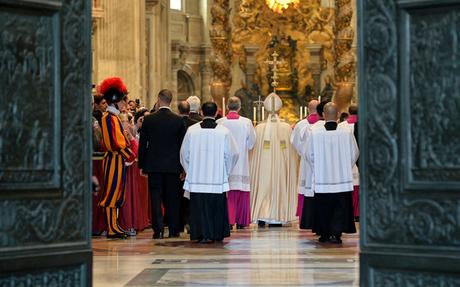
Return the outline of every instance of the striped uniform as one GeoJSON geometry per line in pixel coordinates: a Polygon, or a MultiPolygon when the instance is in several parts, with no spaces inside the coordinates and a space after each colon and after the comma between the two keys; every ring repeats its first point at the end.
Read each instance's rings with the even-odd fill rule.
{"type": "Polygon", "coordinates": [[[118,226],[116,209],[123,205],[125,194],[126,172],[125,161],[131,162],[135,159],[135,155],[129,147],[129,143],[123,132],[124,130],[120,120],[117,115],[107,112],[105,112],[102,118],[102,142],[106,152],[103,161],[104,176],[103,187],[103,194],[98,205],[106,208],[106,213],[108,222],[109,230],[108,234],[123,233],[122,229],[118,226]]]}

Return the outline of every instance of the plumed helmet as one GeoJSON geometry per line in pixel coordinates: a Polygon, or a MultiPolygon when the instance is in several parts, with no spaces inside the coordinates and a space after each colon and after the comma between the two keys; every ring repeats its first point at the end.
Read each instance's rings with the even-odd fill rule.
{"type": "Polygon", "coordinates": [[[126,86],[123,82],[121,78],[117,77],[110,77],[105,79],[101,82],[97,88],[97,90],[98,94],[102,95],[107,102],[112,103],[116,103],[121,101],[128,93],[126,86]]]}

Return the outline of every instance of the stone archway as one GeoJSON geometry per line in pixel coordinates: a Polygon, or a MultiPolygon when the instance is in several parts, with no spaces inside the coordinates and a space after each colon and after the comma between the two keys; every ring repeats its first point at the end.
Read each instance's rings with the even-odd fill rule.
{"type": "Polygon", "coordinates": [[[192,77],[185,71],[183,70],[178,70],[177,73],[177,97],[178,101],[186,100],[189,96],[195,95],[195,89],[192,77]]]}

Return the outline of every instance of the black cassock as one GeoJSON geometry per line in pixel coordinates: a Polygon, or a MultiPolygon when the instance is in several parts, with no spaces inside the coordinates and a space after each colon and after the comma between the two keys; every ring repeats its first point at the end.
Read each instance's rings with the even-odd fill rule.
{"type": "MultiPolygon", "coordinates": [[[[203,240],[205,239],[215,241],[221,241],[226,237],[230,237],[230,230],[228,216],[227,198],[225,193],[220,194],[210,193],[199,193],[191,192],[190,197],[190,240],[203,240]]],[[[217,125],[214,120],[206,119],[200,124],[202,128],[215,128],[217,125]]]]}

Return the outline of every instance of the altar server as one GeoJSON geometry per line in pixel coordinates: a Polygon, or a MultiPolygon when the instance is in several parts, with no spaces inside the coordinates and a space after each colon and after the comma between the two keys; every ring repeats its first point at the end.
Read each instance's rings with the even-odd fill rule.
{"type": "Polygon", "coordinates": [[[202,105],[203,121],[190,127],[187,131],[181,147],[181,162],[186,174],[184,185],[185,195],[190,197],[190,239],[205,243],[221,241],[230,235],[226,194],[230,189],[228,180],[232,170],[238,159],[238,149],[228,129],[222,125],[218,125],[215,120],[217,113],[217,105],[211,101],[202,105]]]}
{"type": "Polygon", "coordinates": [[[227,195],[229,214],[229,221],[230,225],[236,224],[237,229],[242,229],[250,225],[250,193],[249,152],[255,144],[256,136],[254,128],[250,119],[240,116],[239,112],[241,108],[241,100],[237,97],[230,97],[227,104],[229,112],[226,117],[217,120],[217,123],[228,128],[238,146],[239,154],[238,160],[230,175],[229,180],[230,190],[227,195]]]}
{"type": "Polygon", "coordinates": [[[314,176],[315,206],[320,210],[315,215],[315,231],[320,234],[319,242],[323,242],[342,243],[341,236],[343,232],[348,233],[355,233],[356,230],[353,219],[352,195],[353,185],[352,168],[358,158],[359,152],[353,133],[348,129],[337,129],[337,121],[338,117],[337,106],[333,103],[327,103],[324,109],[324,115],[326,123],[322,126],[315,125],[312,129],[311,133],[308,138],[306,151],[304,155],[309,161],[313,169],[314,176]]]}
{"type": "Polygon", "coordinates": [[[314,193],[311,187],[312,170],[306,158],[302,156],[302,151],[306,142],[307,137],[310,131],[311,126],[319,120],[319,116],[316,109],[319,103],[317,100],[311,100],[308,104],[309,115],[297,123],[291,135],[291,143],[300,156],[299,178],[298,183],[298,202],[296,215],[299,216],[300,222],[300,227],[304,229],[310,229],[311,227],[313,211],[313,199],[314,193]],[[304,206],[305,203],[305,218],[302,218],[304,206]]]}

